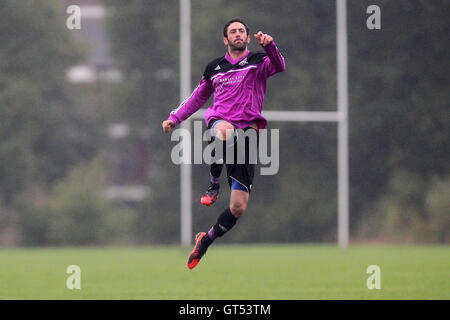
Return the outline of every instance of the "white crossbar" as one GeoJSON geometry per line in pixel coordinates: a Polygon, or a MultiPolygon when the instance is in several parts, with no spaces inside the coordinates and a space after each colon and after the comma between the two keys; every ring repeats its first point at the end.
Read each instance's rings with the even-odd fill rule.
{"type": "MultiPolygon", "coordinates": [[[[287,111],[271,110],[269,111],[263,111],[262,114],[268,121],[279,121],[302,122],[339,122],[345,120],[345,118],[343,114],[339,112],[315,111],[287,111]]],[[[194,113],[191,117],[191,119],[203,119],[205,114],[206,109],[201,109],[194,113]]]]}

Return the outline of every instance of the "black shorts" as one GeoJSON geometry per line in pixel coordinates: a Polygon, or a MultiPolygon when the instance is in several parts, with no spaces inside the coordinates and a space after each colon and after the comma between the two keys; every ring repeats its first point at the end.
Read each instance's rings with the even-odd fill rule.
{"type": "MultiPolygon", "coordinates": [[[[248,127],[241,130],[235,130],[235,135],[232,142],[223,142],[223,160],[226,166],[228,183],[231,189],[239,189],[251,193],[257,158],[259,142],[259,137],[258,130],[251,127],[248,127]],[[234,159],[230,156],[234,154],[234,159]],[[229,153],[233,150],[233,154],[229,153]],[[230,154],[229,158],[226,154],[230,154]]],[[[206,129],[211,129],[219,119],[212,119],[206,129]]],[[[215,139],[214,134],[208,143],[212,143],[215,139]]]]}

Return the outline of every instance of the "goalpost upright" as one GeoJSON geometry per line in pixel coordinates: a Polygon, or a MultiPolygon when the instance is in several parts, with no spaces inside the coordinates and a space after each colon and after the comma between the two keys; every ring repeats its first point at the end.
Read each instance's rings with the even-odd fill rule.
{"type": "MultiPolygon", "coordinates": [[[[180,86],[180,103],[187,99],[191,93],[191,7],[190,0],[180,0],[180,86]]],[[[180,203],[181,207],[180,210],[181,246],[188,246],[191,244],[192,232],[192,169],[190,164],[180,164],[180,190],[181,196],[180,203]]],[[[191,119],[188,119],[181,123],[181,127],[186,129],[191,130],[191,119]]]]}
{"type": "MultiPolygon", "coordinates": [[[[337,111],[263,111],[263,115],[270,121],[320,122],[337,122],[337,134],[338,154],[337,158],[338,168],[338,226],[337,231],[338,245],[342,248],[347,248],[349,240],[349,158],[348,135],[348,66],[347,43],[346,0],[336,0],[337,73],[337,111]]],[[[184,101],[191,93],[191,12],[190,0],[180,0],[180,102],[184,101]]],[[[180,219],[181,245],[185,247],[191,245],[192,239],[192,185],[191,164],[180,164],[180,170],[181,180],[180,184],[181,198],[180,219]]],[[[198,111],[181,124],[183,128],[191,130],[191,119],[203,119],[205,110],[203,109],[198,111]]]]}
{"type": "Polygon", "coordinates": [[[338,243],[340,247],[347,248],[349,240],[349,163],[348,128],[348,63],[347,40],[347,19],[346,15],[347,11],[346,4],[346,0],[336,0],[336,26],[337,48],[337,109],[341,116],[338,122],[338,243]]]}

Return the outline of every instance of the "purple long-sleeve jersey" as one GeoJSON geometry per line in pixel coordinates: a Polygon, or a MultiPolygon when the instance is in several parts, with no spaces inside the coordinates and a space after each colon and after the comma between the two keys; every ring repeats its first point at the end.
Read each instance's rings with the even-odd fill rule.
{"type": "Polygon", "coordinates": [[[208,64],[201,80],[190,96],[177,108],[170,113],[169,119],[177,125],[189,117],[204,105],[213,92],[214,94],[214,104],[206,110],[205,119],[207,126],[212,119],[222,119],[228,121],[237,128],[245,128],[256,122],[259,130],[267,127],[267,121],[261,114],[265,95],[267,78],[277,73],[285,70],[285,61],[273,41],[264,48],[265,52],[259,52],[253,53],[249,51],[245,57],[234,60],[227,54],[220,58],[214,60],[208,64]]]}

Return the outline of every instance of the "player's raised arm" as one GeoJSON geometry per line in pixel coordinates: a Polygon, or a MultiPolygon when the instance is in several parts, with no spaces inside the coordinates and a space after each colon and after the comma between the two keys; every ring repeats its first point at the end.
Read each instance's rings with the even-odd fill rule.
{"type": "Polygon", "coordinates": [[[276,73],[284,71],[286,67],[285,65],[285,61],[283,57],[276,46],[273,38],[271,35],[263,33],[262,31],[258,31],[254,36],[259,43],[263,48],[267,54],[268,60],[264,61],[263,67],[266,72],[268,76],[270,76],[276,73]]]}
{"type": "Polygon", "coordinates": [[[169,118],[162,123],[164,132],[168,132],[174,127],[180,123],[188,118],[205,104],[213,92],[213,88],[210,80],[202,78],[200,82],[189,97],[175,109],[171,111],[169,118]]]}

